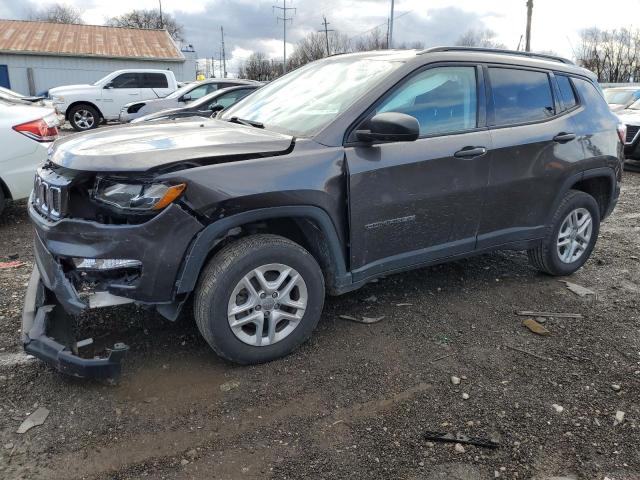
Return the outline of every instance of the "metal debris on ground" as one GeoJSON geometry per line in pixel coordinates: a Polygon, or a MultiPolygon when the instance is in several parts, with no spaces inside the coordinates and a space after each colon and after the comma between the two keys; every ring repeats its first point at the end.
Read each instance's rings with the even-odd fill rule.
{"type": "Polygon", "coordinates": [[[17,268],[22,266],[26,264],[25,263],[20,261],[15,260],[15,261],[4,262],[0,262],[0,269],[4,269],[17,268]]]}
{"type": "Polygon", "coordinates": [[[365,317],[359,318],[348,315],[339,315],[339,318],[359,323],[366,324],[371,324],[376,323],[384,319],[385,317],[384,315],[379,317],[365,317]]]}
{"type": "Polygon", "coordinates": [[[577,284],[567,281],[559,280],[560,283],[564,283],[566,285],[567,289],[571,291],[577,295],[581,297],[593,296],[597,298],[596,293],[592,290],[577,284]]]}
{"type": "Polygon", "coordinates": [[[46,420],[49,414],[49,410],[44,407],[40,407],[29,415],[22,423],[17,430],[16,433],[21,434],[25,433],[32,428],[36,426],[42,425],[46,420]]]}
{"type": "Polygon", "coordinates": [[[546,336],[550,335],[550,331],[533,319],[530,318],[523,321],[522,324],[532,332],[539,335],[546,336]]]}
{"type": "Polygon", "coordinates": [[[560,318],[564,318],[583,319],[583,314],[567,313],[543,312],[543,311],[517,311],[516,314],[520,316],[537,317],[547,317],[560,318]]]}
{"type": "Polygon", "coordinates": [[[480,437],[471,437],[461,434],[444,433],[442,432],[426,431],[423,436],[427,440],[448,443],[466,444],[486,448],[490,448],[492,449],[499,448],[500,444],[496,441],[480,437]]]}

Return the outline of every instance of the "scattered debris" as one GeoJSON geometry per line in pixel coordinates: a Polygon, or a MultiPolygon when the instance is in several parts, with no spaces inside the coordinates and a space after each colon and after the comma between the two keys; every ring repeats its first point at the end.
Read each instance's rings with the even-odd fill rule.
{"type": "Polygon", "coordinates": [[[550,358],[544,357],[535,353],[516,347],[511,346],[509,345],[505,345],[505,347],[518,352],[526,354],[538,359],[546,361],[550,360],[550,358]]]}
{"type": "Polygon", "coordinates": [[[459,377],[455,376],[451,376],[450,380],[453,385],[459,385],[461,381],[461,379],[459,377]]]}
{"type": "Polygon", "coordinates": [[[536,317],[535,319],[538,323],[543,324],[545,324],[547,321],[548,320],[544,317],[536,317]]]}
{"type": "Polygon", "coordinates": [[[362,319],[358,318],[348,315],[339,315],[339,318],[359,323],[366,324],[371,324],[376,323],[384,319],[385,317],[384,315],[379,317],[362,317],[362,319]]]}
{"type": "Polygon", "coordinates": [[[17,268],[22,266],[26,264],[25,263],[20,261],[15,260],[15,261],[4,262],[0,262],[0,269],[4,269],[17,268]]]}
{"type": "Polygon", "coordinates": [[[373,303],[378,301],[378,300],[377,296],[373,295],[371,295],[371,296],[364,299],[365,302],[369,302],[373,303]]]}
{"type": "Polygon", "coordinates": [[[614,426],[623,423],[625,416],[625,412],[623,411],[617,411],[615,415],[614,426]]]}
{"type": "Polygon", "coordinates": [[[17,430],[16,433],[21,434],[25,433],[32,428],[40,425],[44,424],[50,412],[46,407],[40,407],[27,417],[22,423],[17,430]]]}
{"type": "Polygon", "coordinates": [[[411,303],[397,303],[396,306],[399,307],[413,306],[413,304],[411,303]]]}
{"type": "Polygon", "coordinates": [[[4,447],[6,450],[10,450],[14,448],[14,444],[11,442],[10,442],[6,444],[5,443],[4,447]]]}
{"type": "Polygon", "coordinates": [[[616,392],[620,391],[621,390],[621,386],[617,384],[612,384],[610,388],[616,392]]]}
{"type": "Polygon", "coordinates": [[[550,331],[536,321],[530,318],[523,321],[522,324],[532,332],[539,335],[546,336],[550,335],[550,331]]]}
{"type": "Polygon", "coordinates": [[[564,407],[558,404],[552,404],[552,406],[557,413],[562,413],[564,411],[564,407]]]}
{"type": "Polygon", "coordinates": [[[424,432],[424,438],[428,440],[446,443],[455,443],[460,445],[465,444],[494,449],[500,446],[499,442],[481,437],[470,437],[465,435],[430,431],[424,432]]]}
{"type": "Polygon", "coordinates": [[[440,357],[438,357],[432,360],[430,363],[434,363],[444,359],[450,357],[454,355],[454,353],[451,353],[440,357]]]}
{"type": "Polygon", "coordinates": [[[182,459],[180,463],[181,463],[182,466],[185,466],[189,464],[189,461],[185,459],[182,459]]]}
{"type": "Polygon", "coordinates": [[[462,393],[462,399],[464,400],[468,400],[470,397],[468,393],[462,393]]]}
{"type": "Polygon", "coordinates": [[[567,281],[563,280],[559,280],[560,283],[564,283],[566,285],[567,289],[571,291],[577,295],[581,297],[585,297],[591,295],[596,296],[596,293],[594,291],[580,285],[567,281]]]}
{"type": "Polygon", "coordinates": [[[239,387],[240,386],[240,382],[235,380],[231,380],[233,381],[226,382],[220,385],[220,390],[224,392],[227,392],[239,387]]]}
{"type": "Polygon", "coordinates": [[[516,314],[520,316],[537,317],[545,317],[564,318],[583,319],[583,314],[567,313],[556,313],[552,312],[532,311],[517,311],[516,314]]]}
{"type": "Polygon", "coordinates": [[[466,450],[465,449],[460,443],[456,443],[454,447],[455,451],[458,453],[465,453],[466,450]]]}

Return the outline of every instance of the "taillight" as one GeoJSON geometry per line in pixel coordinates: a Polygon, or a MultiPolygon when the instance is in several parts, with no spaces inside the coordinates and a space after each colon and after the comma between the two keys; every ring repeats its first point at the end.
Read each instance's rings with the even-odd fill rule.
{"type": "Polygon", "coordinates": [[[21,133],[38,142],[51,142],[55,140],[58,134],[58,130],[55,123],[45,117],[35,120],[14,126],[14,130],[21,133]]]}
{"type": "Polygon", "coordinates": [[[626,143],[627,126],[624,124],[619,123],[617,127],[617,132],[620,139],[620,140],[623,144],[626,143]]]}

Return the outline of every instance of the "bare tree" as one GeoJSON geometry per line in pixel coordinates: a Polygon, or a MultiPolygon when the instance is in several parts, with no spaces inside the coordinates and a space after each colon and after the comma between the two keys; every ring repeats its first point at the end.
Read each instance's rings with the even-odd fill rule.
{"type": "Polygon", "coordinates": [[[238,77],[254,80],[263,81],[270,81],[282,75],[283,73],[282,63],[272,59],[268,59],[265,53],[261,52],[255,52],[250,55],[240,66],[238,70],[238,77]]]}
{"type": "Polygon", "coordinates": [[[456,42],[456,46],[480,47],[485,48],[496,48],[503,49],[507,47],[494,39],[498,35],[493,30],[487,29],[470,29],[460,37],[456,42]]]}
{"type": "Polygon", "coordinates": [[[176,21],[174,17],[169,14],[163,12],[162,17],[160,15],[160,11],[156,9],[150,10],[132,10],[131,12],[111,18],[107,21],[107,25],[121,27],[148,29],[165,29],[175,41],[183,41],[183,26],[176,21]]]}
{"type": "MultiPolygon", "coordinates": [[[[288,70],[297,68],[310,62],[323,58],[327,56],[325,34],[320,32],[312,32],[297,43],[293,52],[288,59],[288,70]]],[[[350,52],[350,47],[349,41],[346,35],[335,32],[330,32],[328,36],[329,42],[329,48],[332,54],[350,52]]]]}
{"type": "Polygon", "coordinates": [[[71,6],[60,4],[54,4],[49,6],[40,8],[31,12],[28,17],[30,20],[47,22],[51,23],[74,24],[83,24],[82,15],[82,11],[71,6]]]}
{"type": "Polygon", "coordinates": [[[369,32],[366,36],[359,37],[353,42],[352,49],[354,51],[366,51],[388,49],[388,38],[384,30],[378,27],[369,32]]]}
{"type": "Polygon", "coordinates": [[[579,45],[573,54],[580,65],[594,72],[598,77],[599,81],[613,83],[626,82],[638,79],[640,74],[640,31],[627,29],[615,30],[601,30],[595,27],[581,31],[579,45]]]}

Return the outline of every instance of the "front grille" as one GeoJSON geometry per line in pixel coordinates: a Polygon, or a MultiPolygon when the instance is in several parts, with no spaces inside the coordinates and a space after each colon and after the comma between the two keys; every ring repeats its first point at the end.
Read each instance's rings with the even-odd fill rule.
{"type": "Polygon", "coordinates": [[[32,200],[34,208],[45,217],[55,220],[62,218],[67,214],[68,202],[68,192],[69,180],[49,170],[39,168],[35,176],[32,200]]]}
{"type": "Polygon", "coordinates": [[[636,136],[640,130],[640,126],[632,125],[626,125],[627,129],[626,138],[626,143],[629,144],[633,143],[634,140],[636,136]]]}

